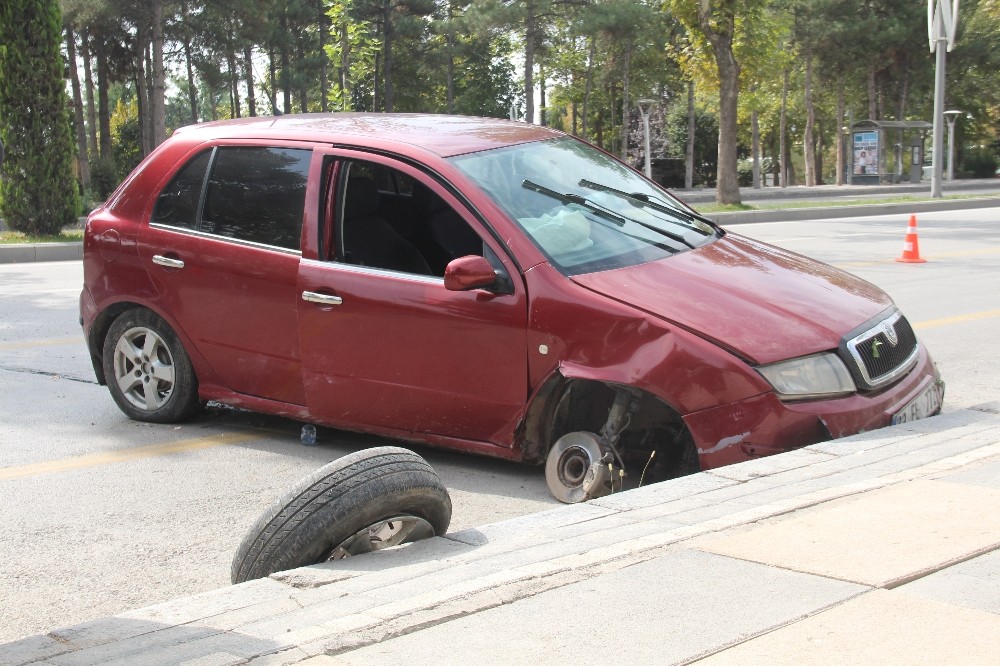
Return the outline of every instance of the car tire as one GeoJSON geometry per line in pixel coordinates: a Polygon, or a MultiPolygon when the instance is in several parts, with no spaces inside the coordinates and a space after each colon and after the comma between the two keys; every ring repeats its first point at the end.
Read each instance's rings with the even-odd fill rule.
{"type": "Polygon", "coordinates": [[[104,374],[112,397],[124,413],[133,420],[157,423],[173,423],[191,417],[200,407],[197,378],[187,353],[174,332],[164,320],[152,311],[140,307],[123,312],[113,323],[104,342],[103,353],[104,374]]]}
{"type": "Polygon", "coordinates": [[[234,584],[268,576],[273,573],[375,550],[446,533],[453,512],[450,497],[438,475],[423,458],[409,450],[397,447],[377,447],[353,453],[332,462],[300,480],[269,507],[246,532],[232,562],[231,579],[234,584]]]}

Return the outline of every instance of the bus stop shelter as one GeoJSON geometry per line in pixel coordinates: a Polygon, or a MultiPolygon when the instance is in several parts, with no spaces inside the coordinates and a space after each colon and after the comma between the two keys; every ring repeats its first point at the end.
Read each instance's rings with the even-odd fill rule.
{"type": "Polygon", "coordinates": [[[933,125],[926,121],[861,120],[850,126],[849,147],[848,181],[852,184],[878,184],[921,181],[924,158],[924,142],[933,125]]]}

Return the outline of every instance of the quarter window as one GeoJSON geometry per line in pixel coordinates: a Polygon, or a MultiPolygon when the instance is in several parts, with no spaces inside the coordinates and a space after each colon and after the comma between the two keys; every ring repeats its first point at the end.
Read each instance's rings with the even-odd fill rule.
{"type": "Polygon", "coordinates": [[[208,150],[201,153],[182,168],[160,194],[152,215],[151,222],[165,225],[196,230],[198,222],[198,210],[206,171],[212,151],[208,150]]]}

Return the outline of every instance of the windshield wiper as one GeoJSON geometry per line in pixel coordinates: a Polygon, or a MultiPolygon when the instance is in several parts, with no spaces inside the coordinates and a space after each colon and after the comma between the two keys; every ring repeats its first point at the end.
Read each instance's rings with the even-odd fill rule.
{"type": "MultiPolygon", "coordinates": [[[[714,229],[718,229],[718,225],[711,220],[698,214],[664,203],[653,201],[649,195],[642,193],[629,193],[585,179],[581,179],[578,184],[579,186],[612,194],[665,214],[678,216],[690,222],[698,221],[708,225],[714,229]]],[[[697,232],[702,233],[700,229],[695,228],[697,232]]]]}
{"type": "MultiPolygon", "coordinates": [[[[632,222],[662,235],[693,249],[695,245],[686,240],[683,236],[665,230],[653,225],[621,215],[578,194],[570,193],[562,193],[525,179],[522,183],[522,187],[555,199],[564,204],[575,204],[585,208],[621,227],[628,222],[632,222]]],[[[648,242],[653,242],[648,239],[644,239],[629,234],[625,234],[648,242]]]]}

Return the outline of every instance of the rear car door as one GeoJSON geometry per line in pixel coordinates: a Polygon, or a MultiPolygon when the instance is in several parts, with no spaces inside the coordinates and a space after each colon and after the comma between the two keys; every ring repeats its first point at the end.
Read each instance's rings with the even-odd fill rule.
{"type": "Polygon", "coordinates": [[[522,411],[528,391],[526,352],[527,296],[515,265],[469,211],[439,183],[417,169],[385,157],[336,150],[327,154],[324,167],[326,196],[320,221],[318,258],[302,260],[299,277],[299,315],[303,370],[309,411],[324,420],[359,429],[388,429],[497,443],[498,433],[522,411]],[[510,277],[503,290],[450,291],[444,288],[443,271],[448,259],[469,254],[483,254],[510,277]],[[396,184],[391,192],[385,189],[386,181],[396,184]],[[391,206],[382,205],[386,198],[394,200],[391,206]]]}
{"type": "Polygon", "coordinates": [[[300,144],[264,145],[217,145],[201,150],[180,169],[160,194],[148,224],[139,231],[139,251],[159,293],[157,298],[214,372],[222,387],[244,394],[299,405],[304,404],[296,313],[296,285],[301,254],[300,243],[311,149],[300,144]]]}

